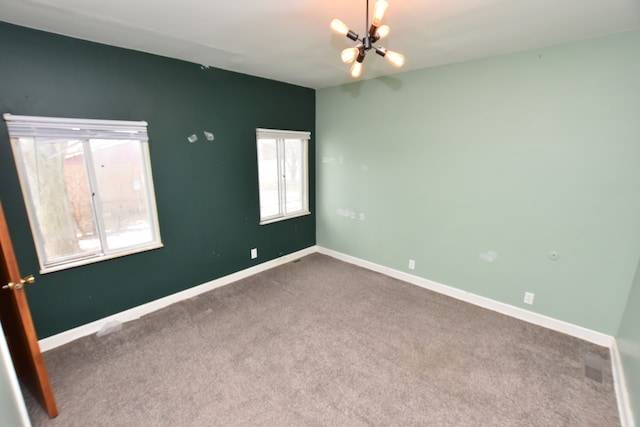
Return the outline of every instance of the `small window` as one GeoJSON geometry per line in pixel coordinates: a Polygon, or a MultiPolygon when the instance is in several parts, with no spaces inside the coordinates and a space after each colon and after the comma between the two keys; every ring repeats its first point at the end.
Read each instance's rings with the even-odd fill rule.
{"type": "Polygon", "coordinates": [[[5,114],[8,130],[42,273],[58,270],[161,247],[148,147],[147,122],[139,122],[16,116],[5,114]]]}
{"type": "Polygon", "coordinates": [[[309,214],[308,193],[308,142],[310,138],[309,132],[257,129],[257,144],[260,210],[260,224],[265,224],[293,217],[309,214]]]}

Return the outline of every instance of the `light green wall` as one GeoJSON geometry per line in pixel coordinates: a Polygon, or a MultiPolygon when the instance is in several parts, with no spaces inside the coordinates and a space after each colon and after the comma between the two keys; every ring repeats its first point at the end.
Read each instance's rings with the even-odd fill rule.
{"type": "Polygon", "coordinates": [[[622,359],[626,382],[635,419],[635,424],[640,427],[640,264],[639,262],[634,282],[624,314],[618,336],[618,346],[622,359]]]}
{"type": "MultiPolygon", "coordinates": [[[[640,120],[640,30],[587,41],[418,71],[319,90],[317,94],[317,237],[318,245],[406,272],[409,258],[416,259],[415,275],[611,335],[617,334],[640,252],[640,120]],[[535,292],[534,306],[523,305],[524,291],[535,292]],[[498,256],[492,263],[478,256],[493,250],[498,256]],[[561,255],[555,262],[548,257],[549,250],[561,255]]],[[[382,60],[372,54],[365,62],[372,61],[382,60]]]]}

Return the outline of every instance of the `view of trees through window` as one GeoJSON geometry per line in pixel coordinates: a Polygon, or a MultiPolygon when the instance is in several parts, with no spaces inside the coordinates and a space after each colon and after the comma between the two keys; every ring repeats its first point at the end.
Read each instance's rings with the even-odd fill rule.
{"type": "Polygon", "coordinates": [[[92,139],[80,140],[40,137],[21,137],[12,140],[18,150],[28,193],[26,197],[30,203],[34,233],[38,235],[46,265],[88,256],[97,255],[150,242],[154,239],[151,213],[146,188],[142,142],[138,140],[120,140],[92,139]]]}

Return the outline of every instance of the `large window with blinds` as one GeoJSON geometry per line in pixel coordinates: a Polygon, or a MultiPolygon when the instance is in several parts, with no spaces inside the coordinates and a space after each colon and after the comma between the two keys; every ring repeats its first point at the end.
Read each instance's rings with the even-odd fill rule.
{"type": "Polygon", "coordinates": [[[42,273],[63,269],[161,247],[161,243],[152,178],[146,122],[76,119],[5,115],[5,119],[18,172],[42,273]]]}
{"type": "Polygon", "coordinates": [[[263,129],[257,129],[257,143],[260,213],[260,224],[265,224],[290,218],[309,214],[308,189],[308,142],[310,138],[310,132],[263,129]]]}

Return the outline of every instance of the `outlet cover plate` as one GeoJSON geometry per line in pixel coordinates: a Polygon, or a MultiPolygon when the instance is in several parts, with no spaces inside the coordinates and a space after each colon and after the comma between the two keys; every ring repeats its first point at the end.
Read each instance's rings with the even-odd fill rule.
{"type": "Polygon", "coordinates": [[[534,301],[535,294],[530,292],[525,292],[524,299],[524,303],[531,305],[535,302],[534,301]]]}

